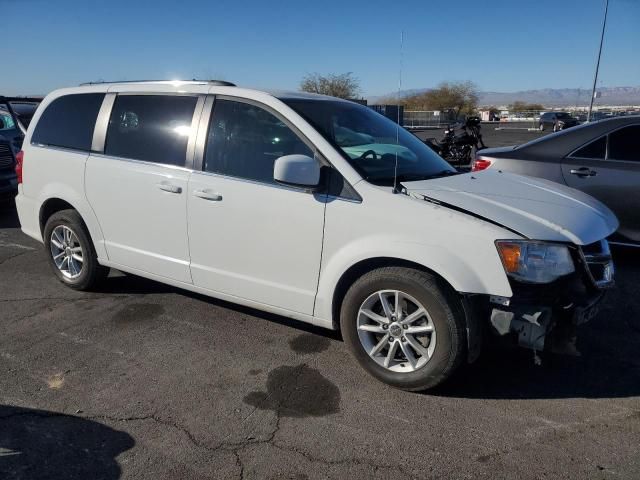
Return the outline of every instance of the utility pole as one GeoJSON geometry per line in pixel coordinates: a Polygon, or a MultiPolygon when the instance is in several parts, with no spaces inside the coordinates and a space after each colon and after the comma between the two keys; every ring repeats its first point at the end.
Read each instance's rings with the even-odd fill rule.
{"type": "Polygon", "coordinates": [[[602,49],[605,30],[607,17],[609,0],[605,0],[605,9],[600,42],[595,72],[593,84],[592,92],[588,114],[587,121],[588,122],[591,120],[593,104],[596,93],[596,85],[597,81],[600,62],[602,49]]]}

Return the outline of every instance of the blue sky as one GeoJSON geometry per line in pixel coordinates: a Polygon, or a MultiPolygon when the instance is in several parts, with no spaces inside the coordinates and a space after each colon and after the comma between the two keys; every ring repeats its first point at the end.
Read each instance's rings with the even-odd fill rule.
{"type": "MultiPolygon", "coordinates": [[[[473,80],[482,90],[511,91],[539,88],[590,87],[601,25],[604,0],[463,0],[379,1],[375,0],[273,1],[107,0],[0,0],[4,60],[0,75],[0,94],[40,94],[61,87],[99,79],[108,80],[186,78],[221,78],[249,87],[296,89],[302,76],[308,73],[351,72],[360,80],[364,96],[396,91],[400,58],[400,31],[404,31],[403,68],[403,89],[429,87],[445,80],[473,80]]],[[[599,86],[640,86],[640,0],[611,0],[599,86]]]]}

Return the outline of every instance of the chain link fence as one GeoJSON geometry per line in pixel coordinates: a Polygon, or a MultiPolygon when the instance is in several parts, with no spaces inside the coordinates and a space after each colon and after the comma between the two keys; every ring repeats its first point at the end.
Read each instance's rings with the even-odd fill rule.
{"type": "Polygon", "coordinates": [[[539,123],[541,112],[539,110],[535,111],[502,112],[499,115],[500,119],[496,126],[496,130],[537,130],[539,127],[539,123]]]}
{"type": "Polygon", "coordinates": [[[457,119],[454,111],[416,111],[404,110],[404,116],[403,127],[408,129],[429,128],[441,128],[451,123],[455,123],[457,119]]]}

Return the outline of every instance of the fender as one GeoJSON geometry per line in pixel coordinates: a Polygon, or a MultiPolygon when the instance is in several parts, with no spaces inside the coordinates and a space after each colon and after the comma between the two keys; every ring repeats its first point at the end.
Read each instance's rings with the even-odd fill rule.
{"type": "Polygon", "coordinates": [[[507,277],[502,267],[502,263],[492,242],[473,246],[473,265],[468,264],[470,255],[461,256],[456,253],[458,248],[465,248],[453,239],[448,243],[428,243],[425,239],[411,243],[390,235],[383,234],[364,238],[345,245],[328,258],[323,259],[314,311],[314,315],[318,325],[333,328],[333,296],[341,277],[353,266],[363,261],[381,258],[388,258],[411,262],[422,266],[438,275],[450,284],[453,289],[461,293],[487,294],[511,297],[512,293],[507,277]]]}

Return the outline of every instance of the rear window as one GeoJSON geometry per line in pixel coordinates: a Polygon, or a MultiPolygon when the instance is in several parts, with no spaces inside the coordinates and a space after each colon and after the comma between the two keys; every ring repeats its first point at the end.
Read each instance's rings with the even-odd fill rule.
{"type": "Polygon", "coordinates": [[[598,139],[593,141],[585,146],[581,148],[571,155],[573,157],[595,159],[604,159],[606,153],[607,137],[603,136],[598,139]]]}
{"type": "Polygon", "coordinates": [[[32,143],[87,151],[91,149],[93,133],[96,119],[104,98],[104,93],[88,93],[63,96],[52,101],[40,117],[32,137],[32,143]]]}

